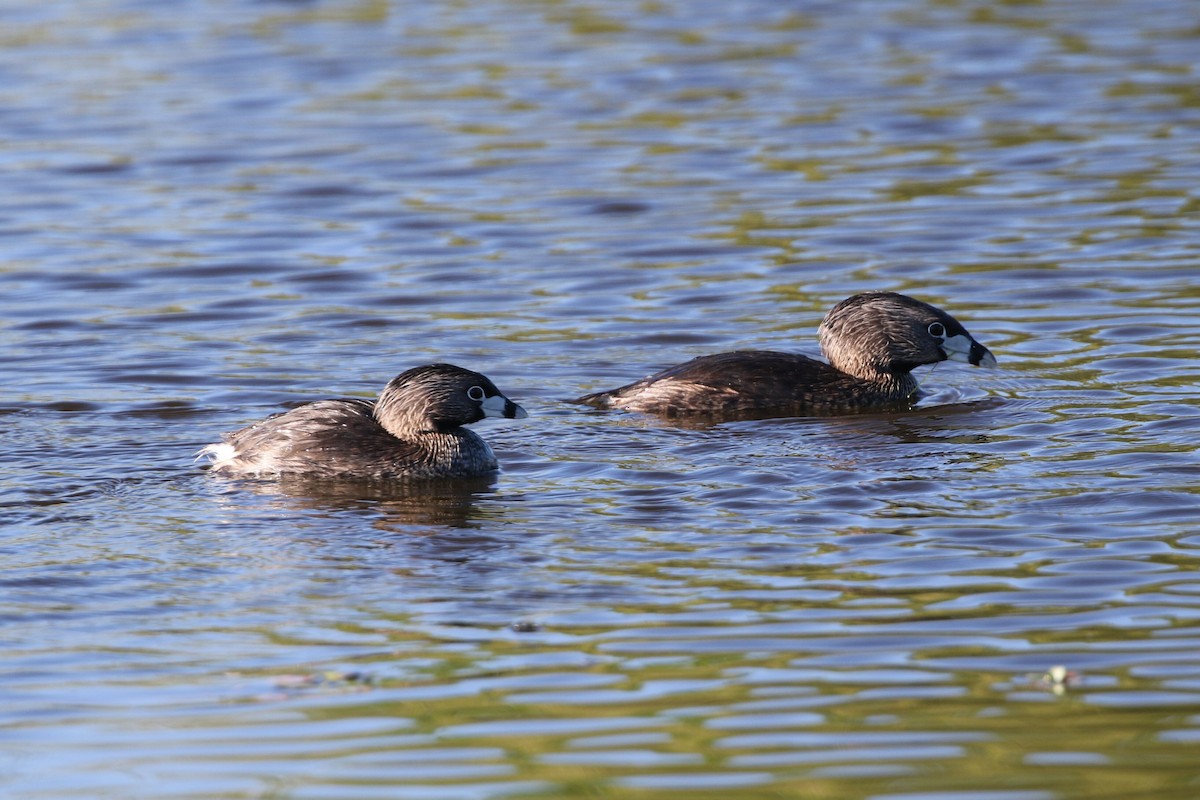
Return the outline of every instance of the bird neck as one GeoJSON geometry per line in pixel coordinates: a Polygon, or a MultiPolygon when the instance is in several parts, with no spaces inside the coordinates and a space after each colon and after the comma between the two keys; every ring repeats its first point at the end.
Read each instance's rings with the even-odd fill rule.
{"type": "Polygon", "coordinates": [[[867,359],[849,358],[837,358],[827,353],[830,358],[830,365],[840,371],[871,385],[875,391],[897,399],[907,398],[919,390],[918,382],[909,369],[897,371],[893,365],[867,359]]]}

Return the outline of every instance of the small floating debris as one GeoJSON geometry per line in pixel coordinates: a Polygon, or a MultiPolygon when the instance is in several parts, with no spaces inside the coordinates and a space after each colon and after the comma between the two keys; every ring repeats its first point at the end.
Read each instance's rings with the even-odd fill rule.
{"type": "Polygon", "coordinates": [[[300,674],[288,674],[276,676],[274,680],[275,685],[281,688],[300,688],[325,685],[365,684],[372,682],[371,677],[365,673],[356,671],[348,672],[330,670],[318,673],[300,674]]]}
{"type": "Polygon", "coordinates": [[[1034,682],[1058,696],[1065,694],[1068,688],[1076,686],[1081,682],[1082,678],[1080,673],[1070,670],[1065,665],[1056,665],[1051,667],[1034,682]]]}
{"type": "Polygon", "coordinates": [[[536,622],[523,620],[519,620],[511,623],[510,628],[517,633],[534,633],[542,630],[542,625],[536,622]]]}

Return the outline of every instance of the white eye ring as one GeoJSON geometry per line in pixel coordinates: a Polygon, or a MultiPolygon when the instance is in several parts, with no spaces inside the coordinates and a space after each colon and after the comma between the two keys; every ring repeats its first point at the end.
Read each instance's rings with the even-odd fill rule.
{"type": "Polygon", "coordinates": [[[930,335],[940,339],[944,338],[946,334],[945,326],[939,322],[934,322],[929,325],[927,329],[930,335]]]}
{"type": "Polygon", "coordinates": [[[479,402],[485,399],[486,394],[483,388],[477,385],[475,386],[471,386],[467,391],[467,395],[471,400],[479,402]]]}

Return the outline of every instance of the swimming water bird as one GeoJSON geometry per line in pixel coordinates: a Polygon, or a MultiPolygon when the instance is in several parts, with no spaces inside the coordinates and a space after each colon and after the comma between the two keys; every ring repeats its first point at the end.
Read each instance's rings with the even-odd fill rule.
{"type": "Polygon", "coordinates": [[[803,355],[772,351],[738,351],[702,356],[621,387],[580,397],[574,402],[672,417],[726,418],[780,416],[835,415],[908,406],[919,394],[919,385],[910,372],[916,367],[950,359],[988,368],[996,365],[995,357],[947,312],[905,295],[889,292],[874,292],[855,295],[833,306],[818,328],[818,339],[829,364],[803,355]]]}
{"type": "Polygon", "coordinates": [[[374,402],[361,399],[333,399],[308,403],[222,436],[223,441],[203,448],[198,455],[210,458],[213,472],[236,476],[304,475],[313,477],[381,480],[477,477],[495,471],[499,466],[491,447],[475,433],[461,426],[489,417],[526,418],[527,412],[508,398],[484,375],[449,364],[433,364],[407,370],[388,383],[374,402]]]}

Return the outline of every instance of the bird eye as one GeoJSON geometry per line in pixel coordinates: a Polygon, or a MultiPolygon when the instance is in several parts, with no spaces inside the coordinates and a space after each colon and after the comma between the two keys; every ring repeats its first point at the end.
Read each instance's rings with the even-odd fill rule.
{"type": "Polygon", "coordinates": [[[481,386],[472,386],[466,391],[469,398],[475,401],[481,401],[486,397],[485,392],[481,386]]]}
{"type": "Polygon", "coordinates": [[[928,327],[929,334],[937,338],[944,338],[946,333],[945,326],[939,322],[933,322],[928,327]]]}

